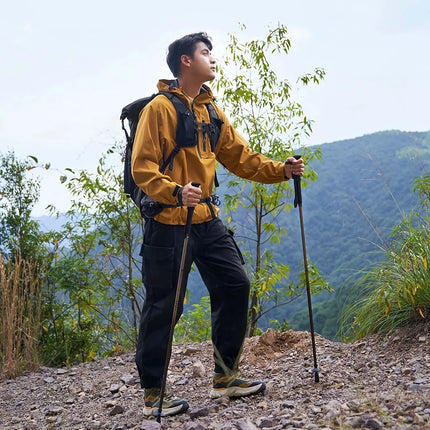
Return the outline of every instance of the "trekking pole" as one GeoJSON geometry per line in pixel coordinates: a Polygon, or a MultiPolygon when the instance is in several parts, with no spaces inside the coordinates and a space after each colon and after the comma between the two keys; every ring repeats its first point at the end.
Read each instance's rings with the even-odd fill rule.
{"type": "MultiPolygon", "coordinates": [[[[176,292],[169,336],[167,353],[164,367],[162,384],[160,392],[159,408],[156,415],[158,424],[161,420],[162,415],[162,408],[166,387],[167,374],[171,355],[173,335],[176,322],[181,290],[184,269],[187,251],[189,236],[190,236],[194,207],[188,207],[187,217],[185,229],[185,236],[182,251],[179,274],[177,283],[176,292]]],[[[193,182],[190,184],[195,187],[199,187],[201,183],[193,182]]]]}
{"type": "MultiPolygon", "coordinates": [[[[319,382],[319,370],[317,365],[317,361],[315,340],[312,309],[311,296],[309,278],[308,269],[306,248],[304,228],[302,208],[301,180],[301,176],[293,174],[295,195],[294,203],[294,207],[299,207],[300,222],[304,264],[306,285],[308,306],[310,325],[311,338],[312,342],[313,354],[314,366],[312,370],[315,376],[315,383],[319,382]]],[[[297,160],[300,159],[301,155],[296,155],[293,157],[297,160]]],[[[292,164],[291,162],[287,162],[287,164],[292,164]]]]}

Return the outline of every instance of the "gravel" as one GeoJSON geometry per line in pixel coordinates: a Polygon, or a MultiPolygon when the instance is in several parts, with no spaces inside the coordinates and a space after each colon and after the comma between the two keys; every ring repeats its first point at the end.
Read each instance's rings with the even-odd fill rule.
{"type": "Polygon", "coordinates": [[[282,333],[269,330],[261,336],[246,339],[240,368],[244,377],[265,380],[268,388],[264,394],[238,399],[221,398],[215,401],[209,398],[212,373],[212,346],[210,342],[174,345],[168,378],[169,392],[188,400],[191,408],[185,414],[163,418],[160,423],[143,415],[143,392],[140,387],[132,353],[125,354],[61,369],[42,367],[35,371],[13,379],[0,381],[0,429],[38,429],[105,429],[120,430],[124,429],[231,430],[330,429],[430,429],[430,324],[418,324],[413,327],[402,328],[385,335],[373,335],[350,344],[332,342],[316,334],[316,343],[320,383],[314,381],[312,349],[309,333],[292,331],[282,333]]]}

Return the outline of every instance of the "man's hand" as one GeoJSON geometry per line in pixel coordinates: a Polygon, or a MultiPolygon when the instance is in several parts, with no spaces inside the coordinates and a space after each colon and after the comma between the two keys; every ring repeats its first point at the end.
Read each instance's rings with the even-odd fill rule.
{"type": "Polygon", "coordinates": [[[184,206],[193,207],[197,206],[201,198],[202,191],[200,187],[196,187],[192,185],[192,181],[182,188],[182,203],[184,206]]]}
{"type": "Polygon", "coordinates": [[[289,157],[287,160],[286,164],[284,166],[284,176],[289,179],[290,179],[295,175],[299,176],[303,176],[304,172],[304,163],[302,159],[301,158],[297,160],[293,157],[289,157]]]}

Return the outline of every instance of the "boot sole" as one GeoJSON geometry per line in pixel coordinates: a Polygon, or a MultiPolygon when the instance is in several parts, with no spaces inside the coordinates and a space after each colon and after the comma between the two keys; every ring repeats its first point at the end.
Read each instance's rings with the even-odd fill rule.
{"type": "Polygon", "coordinates": [[[260,393],[266,389],[266,385],[263,383],[248,387],[233,386],[225,388],[217,389],[211,389],[211,398],[216,399],[224,396],[233,397],[242,397],[260,393]]]}
{"type": "MultiPolygon", "coordinates": [[[[168,408],[162,409],[162,416],[170,416],[182,413],[187,411],[189,407],[189,405],[184,403],[177,406],[168,408]]],[[[158,416],[158,412],[159,408],[157,407],[145,407],[143,412],[145,416],[158,416]]]]}

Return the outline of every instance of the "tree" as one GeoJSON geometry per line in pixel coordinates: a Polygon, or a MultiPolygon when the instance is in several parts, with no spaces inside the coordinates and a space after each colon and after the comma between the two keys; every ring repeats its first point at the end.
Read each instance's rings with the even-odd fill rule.
{"type": "Polygon", "coordinates": [[[52,265],[49,307],[46,322],[47,329],[42,342],[45,346],[45,356],[54,364],[73,361],[84,361],[95,356],[135,343],[143,295],[141,287],[141,271],[137,255],[142,237],[142,221],[138,210],[131,201],[120,191],[123,185],[122,176],[115,167],[107,165],[108,157],[113,154],[117,156],[118,148],[112,147],[100,158],[96,172],[92,173],[84,170],[76,173],[70,169],[66,169],[71,176],[62,178],[73,197],[71,208],[67,213],[69,220],[53,240],[57,249],[55,258],[52,265]],[[59,343],[62,347],[62,353],[56,356],[52,354],[52,346],[59,343]]]}
{"type": "Polygon", "coordinates": [[[3,254],[4,258],[8,260],[19,252],[22,259],[26,260],[35,258],[39,253],[41,235],[38,223],[31,219],[31,213],[40,196],[40,183],[38,178],[29,178],[28,172],[37,167],[38,162],[36,158],[30,157],[24,161],[17,159],[13,151],[10,151],[4,155],[0,153],[0,252],[3,254]]]}
{"type": "MultiPolygon", "coordinates": [[[[286,27],[279,24],[275,29],[269,29],[266,39],[243,42],[231,34],[226,55],[221,61],[216,88],[221,94],[221,103],[226,111],[230,113],[233,125],[246,136],[252,150],[262,153],[273,159],[284,160],[300,147],[300,153],[307,162],[311,162],[314,157],[320,158],[320,150],[312,152],[300,143],[302,138],[312,132],[312,121],[307,118],[300,104],[292,100],[292,86],[289,81],[278,77],[275,68],[289,52],[291,44],[286,27]]],[[[253,244],[253,251],[246,254],[251,283],[251,297],[249,321],[249,334],[253,334],[268,302],[276,298],[276,307],[280,298],[294,297],[297,293],[297,287],[291,282],[285,285],[289,270],[288,266],[273,261],[273,255],[269,248],[270,244],[279,243],[281,236],[286,235],[286,231],[277,225],[276,219],[282,212],[291,210],[291,204],[286,204],[284,199],[292,196],[289,182],[268,186],[230,176],[228,187],[231,192],[225,195],[225,211],[228,223],[234,225],[239,237],[246,238],[248,242],[253,244]]],[[[296,81],[302,85],[317,84],[324,78],[325,71],[317,67],[314,72],[300,76],[296,81]]],[[[306,179],[312,181],[317,177],[313,172],[308,170],[306,179]]]]}

